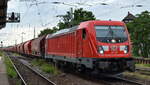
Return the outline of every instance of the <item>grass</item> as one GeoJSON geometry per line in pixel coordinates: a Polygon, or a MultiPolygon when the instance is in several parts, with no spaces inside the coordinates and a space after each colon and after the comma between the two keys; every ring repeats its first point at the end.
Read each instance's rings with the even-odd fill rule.
{"type": "Polygon", "coordinates": [[[132,57],[138,58],[141,56],[134,56],[132,57]]]}
{"type": "Polygon", "coordinates": [[[14,56],[21,56],[17,53],[13,53],[14,56]]]}
{"type": "Polygon", "coordinates": [[[17,80],[19,81],[16,81],[16,85],[22,85],[22,81],[21,80],[17,80]]]}
{"type": "Polygon", "coordinates": [[[124,72],[125,75],[130,76],[136,78],[145,79],[143,80],[147,79],[145,80],[150,80],[150,76],[148,75],[143,75],[137,72],[124,72]]]}
{"type": "Polygon", "coordinates": [[[150,67],[150,64],[144,64],[144,66],[150,67]]]}
{"type": "Polygon", "coordinates": [[[59,71],[58,70],[54,65],[48,64],[45,60],[41,59],[33,59],[31,62],[32,65],[34,66],[38,66],[42,71],[46,73],[50,73],[56,75],[57,75],[61,72],[59,71]]]}
{"type": "Polygon", "coordinates": [[[0,50],[0,56],[3,56],[2,52],[0,50]]]}
{"type": "MultiPolygon", "coordinates": [[[[18,79],[18,75],[13,66],[9,58],[7,57],[9,56],[5,56],[4,53],[5,52],[0,51],[0,57],[1,55],[4,59],[4,62],[6,66],[6,68],[7,76],[12,79],[13,79],[14,82],[15,80],[15,85],[22,85],[22,83],[21,79],[18,79]]],[[[11,81],[8,82],[13,83],[11,81]]]]}
{"type": "Polygon", "coordinates": [[[141,67],[150,68],[150,64],[136,64],[137,67],[141,67]]]}
{"type": "Polygon", "coordinates": [[[17,74],[15,70],[8,57],[7,55],[6,57],[2,51],[0,51],[0,56],[3,56],[4,60],[4,62],[6,66],[7,75],[11,78],[17,78],[18,75],[17,74]]]}
{"type": "Polygon", "coordinates": [[[7,75],[11,78],[17,78],[18,75],[17,74],[15,70],[8,57],[6,56],[5,55],[4,61],[6,65],[7,75]]]}
{"type": "Polygon", "coordinates": [[[16,84],[14,85],[21,85],[22,83],[20,82],[22,82],[19,78],[18,80],[18,75],[13,66],[9,58],[7,57],[9,56],[5,56],[4,53],[5,52],[0,51],[0,56],[3,56],[5,65],[6,65],[6,69],[8,77],[14,79],[16,84]]]}

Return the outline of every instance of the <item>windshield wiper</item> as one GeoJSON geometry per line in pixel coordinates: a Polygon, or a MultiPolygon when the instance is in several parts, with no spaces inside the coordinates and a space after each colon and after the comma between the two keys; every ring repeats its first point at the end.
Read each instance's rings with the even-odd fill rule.
{"type": "Polygon", "coordinates": [[[111,27],[110,25],[108,29],[109,31],[106,35],[106,37],[105,35],[102,41],[106,40],[104,41],[108,42],[111,42],[112,38],[113,39],[119,38],[122,39],[116,34],[115,33],[111,27]],[[109,35],[110,35],[110,36],[109,37],[109,35]]]}
{"type": "Polygon", "coordinates": [[[111,26],[109,26],[108,30],[110,31],[106,34],[107,35],[103,37],[108,38],[110,38],[111,37],[112,40],[114,37],[118,37],[117,36],[113,31],[111,28],[111,26]],[[110,35],[110,37],[108,36],[110,35]]]}

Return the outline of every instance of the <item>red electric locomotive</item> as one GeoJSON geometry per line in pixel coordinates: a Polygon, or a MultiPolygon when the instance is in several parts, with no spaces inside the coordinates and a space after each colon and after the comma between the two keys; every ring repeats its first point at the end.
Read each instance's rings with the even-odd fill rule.
{"type": "Polygon", "coordinates": [[[48,34],[50,35],[40,37],[15,46],[12,48],[10,47],[4,50],[13,51],[15,51],[19,53],[28,55],[32,55],[45,58],[50,59],[60,65],[67,66],[65,65],[71,66],[75,68],[80,71],[90,70],[91,71],[99,71],[105,73],[117,73],[125,71],[125,70],[134,71],[135,67],[133,59],[131,56],[131,44],[129,34],[126,27],[124,23],[119,21],[100,21],[97,20],[93,21],[88,21],[80,23],[80,25],[68,29],[64,29],[57,32],[53,34],[48,34]]]}
{"type": "Polygon", "coordinates": [[[101,21],[95,20],[97,21],[88,21],[80,23],[80,25],[67,29],[61,30],[51,35],[47,35],[46,39],[45,50],[45,58],[49,58],[55,61],[62,62],[64,62],[60,64],[64,64],[68,63],[74,66],[80,71],[87,69],[93,70],[97,70],[101,72],[114,73],[122,72],[126,70],[128,70],[132,71],[135,69],[134,66],[133,58],[131,56],[131,44],[129,34],[127,30],[127,28],[123,22],[117,21],[101,21]]]}

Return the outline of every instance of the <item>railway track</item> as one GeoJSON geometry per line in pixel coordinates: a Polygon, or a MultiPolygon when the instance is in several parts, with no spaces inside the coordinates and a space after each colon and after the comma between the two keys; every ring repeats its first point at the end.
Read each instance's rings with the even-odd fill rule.
{"type": "Polygon", "coordinates": [[[101,85],[101,84],[104,85],[146,85],[142,83],[137,80],[138,81],[131,80],[127,78],[124,78],[121,76],[122,77],[118,76],[114,75],[116,76],[108,75],[100,75],[88,76],[83,73],[84,74],[76,73],[74,74],[73,72],[73,75],[78,75],[78,76],[87,80],[95,82],[100,84],[101,85]]]}
{"type": "Polygon", "coordinates": [[[150,70],[148,69],[140,68],[136,68],[136,72],[140,72],[138,73],[145,75],[150,75],[150,70]]]}
{"type": "Polygon", "coordinates": [[[150,68],[138,68],[137,66],[136,70],[141,71],[143,71],[150,72],[150,68]]]}
{"type": "Polygon", "coordinates": [[[99,76],[98,75],[96,76],[96,81],[98,80],[99,81],[105,85],[145,85],[145,84],[141,83],[141,81],[140,82],[138,80],[132,80],[133,79],[125,78],[125,77],[123,77],[123,75],[120,76],[119,75],[103,75],[103,74],[99,75],[99,76]],[[97,77],[98,76],[98,77],[97,77]]]}
{"type": "MultiPolygon", "coordinates": [[[[115,76],[111,78],[114,78],[114,79],[119,80],[120,83],[122,83],[123,85],[145,85],[139,82],[141,82],[133,81],[133,80],[130,80],[122,77],[115,76]],[[124,83],[124,84],[123,83],[124,83]]],[[[114,85],[114,84],[113,85],[114,85]]]]}
{"type": "Polygon", "coordinates": [[[34,70],[29,66],[25,64],[18,59],[14,57],[9,55],[9,57],[15,69],[22,81],[22,85],[57,85],[55,83],[46,78],[42,75],[34,70]]]}

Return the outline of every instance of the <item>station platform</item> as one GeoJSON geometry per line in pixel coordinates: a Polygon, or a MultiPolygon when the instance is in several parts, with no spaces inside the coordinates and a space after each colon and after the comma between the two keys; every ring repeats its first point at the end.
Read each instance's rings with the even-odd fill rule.
{"type": "Polygon", "coordinates": [[[5,66],[3,57],[0,56],[0,85],[9,85],[9,84],[6,71],[6,67],[5,66]]]}

